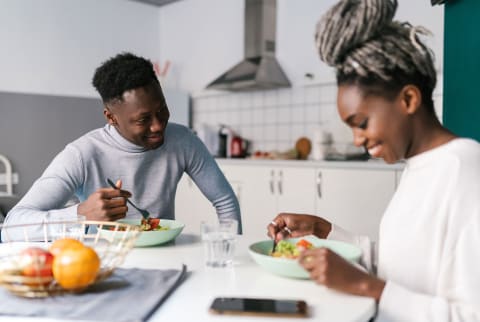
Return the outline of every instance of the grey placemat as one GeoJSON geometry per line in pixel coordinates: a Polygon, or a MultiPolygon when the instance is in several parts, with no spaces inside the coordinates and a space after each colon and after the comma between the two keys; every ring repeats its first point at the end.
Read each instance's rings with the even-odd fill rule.
{"type": "Polygon", "coordinates": [[[66,294],[40,299],[26,299],[11,294],[4,288],[0,288],[0,315],[19,316],[31,316],[75,320],[110,321],[121,322],[146,321],[166,298],[184,279],[186,275],[186,268],[184,264],[181,270],[176,270],[116,269],[113,275],[100,283],[94,285],[85,292],[80,294],[66,294]]]}

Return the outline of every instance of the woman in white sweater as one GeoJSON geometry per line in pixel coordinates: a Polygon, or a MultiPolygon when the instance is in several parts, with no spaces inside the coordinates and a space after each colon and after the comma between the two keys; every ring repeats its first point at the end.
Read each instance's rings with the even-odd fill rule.
{"type": "Polygon", "coordinates": [[[480,321],[480,144],[474,140],[457,137],[442,126],[435,115],[432,94],[437,79],[430,50],[419,40],[425,29],[393,21],[397,5],[397,0],[342,0],[324,15],[318,25],[316,41],[321,60],[336,68],[338,88],[337,106],[340,117],[352,129],[356,145],[365,147],[374,158],[382,158],[389,164],[405,159],[406,166],[396,192],[384,214],[380,226],[378,255],[367,237],[354,235],[317,216],[281,213],[268,225],[269,235],[277,239],[313,234],[323,238],[342,240],[357,244],[363,249],[363,264],[367,270],[360,270],[326,248],[304,251],[299,260],[314,281],[327,287],[348,293],[375,298],[378,304],[377,321],[480,321]]]}

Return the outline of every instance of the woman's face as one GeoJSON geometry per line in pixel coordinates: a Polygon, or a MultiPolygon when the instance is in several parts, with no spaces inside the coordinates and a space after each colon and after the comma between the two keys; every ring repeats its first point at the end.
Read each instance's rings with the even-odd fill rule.
{"type": "Polygon", "coordinates": [[[354,140],[355,146],[364,146],[371,156],[377,158],[383,158],[385,162],[390,163],[396,162],[407,157],[411,144],[411,135],[412,131],[409,119],[410,116],[405,107],[405,102],[400,95],[392,101],[377,95],[367,95],[362,91],[360,87],[353,85],[341,85],[338,90],[337,103],[338,111],[341,118],[353,131],[354,140]]]}

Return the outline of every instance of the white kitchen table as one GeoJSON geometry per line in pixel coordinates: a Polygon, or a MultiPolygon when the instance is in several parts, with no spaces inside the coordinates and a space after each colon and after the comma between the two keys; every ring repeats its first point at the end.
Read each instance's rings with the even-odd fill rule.
{"type": "MultiPolygon", "coordinates": [[[[375,304],[373,299],[343,294],[318,285],[310,280],[300,280],[276,276],[264,270],[251,259],[248,253],[248,245],[253,242],[240,235],[237,240],[235,261],[232,268],[208,268],[204,266],[203,255],[203,248],[199,236],[192,233],[182,233],[175,241],[162,246],[143,248],[134,248],[126,257],[123,268],[165,269],[181,269],[182,264],[187,265],[188,276],[160,306],[148,321],[193,321],[197,322],[208,321],[239,322],[262,321],[300,321],[333,322],[337,321],[348,322],[367,322],[375,315],[375,304]],[[278,318],[251,316],[216,315],[209,313],[208,308],[215,297],[246,297],[284,299],[299,299],[304,300],[308,303],[309,318],[278,318]]],[[[59,321],[53,319],[0,317],[0,321],[59,321]]]]}
{"type": "Polygon", "coordinates": [[[292,298],[305,300],[308,304],[309,318],[300,320],[304,321],[331,322],[337,321],[348,322],[362,322],[369,321],[375,313],[375,304],[373,299],[342,294],[318,285],[310,280],[300,280],[276,276],[264,270],[253,261],[248,253],[248,245],[253,243],[241,235],[237,240],[235,261],[232,268],[208,268],[204,266],[202,244],[198,235],[185,233],[180,235],[175,242],[164,246],[149,248],[135,248],[127,257],[122,267],[161,268],[175,268],[180,269],[182,263],[187,265],[188,275],[186,279],[157,310],[152,317],[150,321],[216,321],[235,322],[264,321],[292,321],[292,318],[272,318],[223,315],[214,315],[208,312],[208,308],[215,297],[258,297],[263,298],[286,299],[292,298]]]}

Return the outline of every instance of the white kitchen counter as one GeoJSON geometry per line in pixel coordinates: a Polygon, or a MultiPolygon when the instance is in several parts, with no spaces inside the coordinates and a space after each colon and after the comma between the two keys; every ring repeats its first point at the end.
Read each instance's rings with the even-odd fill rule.
{"type": "Polygon", "coordinates": [[[386,169],[397,170],[403,170],[404,166],[404,162],[400,162],[393,164],[388,164],[381,160],[373,159],[366,161],[327,161],[323,160],[319,161],[309,160],[280,160],[256,159],[216,158],[216,161],[221,165],[241,165],[246,166],[250,165],[255,166],[288,167],[322,168],[333,168],[356,169],[377,169],[382,170],[386,169]]]}

